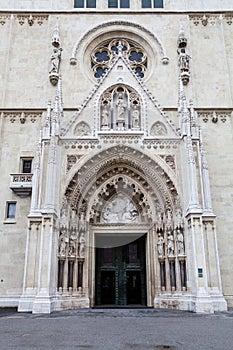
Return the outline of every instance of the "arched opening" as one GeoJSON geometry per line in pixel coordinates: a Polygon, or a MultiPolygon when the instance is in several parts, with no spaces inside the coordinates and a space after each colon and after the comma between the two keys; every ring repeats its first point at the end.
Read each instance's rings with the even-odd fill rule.
{"type": "Polygon", "coordinates": [[[179,293],[186,290],[186,261],[182,212],[179,199],[175,185],[159,164],[141,152],[129,147],[117,146],[103,151],[90,158],[75,172],[67,187],[61,212],[58,262],[58,289],[61,293],[68,288],[71,295],[88,298],[91,306],[100,305],[142,305],[153,306],[155,298],[164,293],[179,293]]]}

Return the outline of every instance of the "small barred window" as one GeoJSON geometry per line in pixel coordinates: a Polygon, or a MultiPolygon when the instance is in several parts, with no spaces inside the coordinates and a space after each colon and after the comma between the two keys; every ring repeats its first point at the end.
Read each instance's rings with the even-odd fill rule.
{"type": "Polygon", "coordinates": [[[91,65],[95,78],[101,78],[107,71],[113,59],[115,58],[119,51],[120,48],[123,55],[128,61],[131,67],[140,78],[144,77],[147,66],[147,56],[143,48],[138,44],[132,41],[123,39],[115,39],[104,42],[93,51],[91,57],[91,65]]]}

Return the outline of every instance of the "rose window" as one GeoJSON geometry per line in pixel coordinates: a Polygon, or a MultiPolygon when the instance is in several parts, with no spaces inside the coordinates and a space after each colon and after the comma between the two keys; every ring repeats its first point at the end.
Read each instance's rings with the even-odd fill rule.
{"type": "Polygon", "coordinates": [[[113,39],[115,40],[110,40],[101,44],[92,52],[91,59],[91,66],[94,73],[95,78],[101,78],[105,74],[109,67],[112,61],[118,54],[121,49],[122,54],[128,61],[131,67],[140,78],[144,77],[147,66],[147,56],[143,48],[138,44],[132,41],[123,39],[113,39]]]}

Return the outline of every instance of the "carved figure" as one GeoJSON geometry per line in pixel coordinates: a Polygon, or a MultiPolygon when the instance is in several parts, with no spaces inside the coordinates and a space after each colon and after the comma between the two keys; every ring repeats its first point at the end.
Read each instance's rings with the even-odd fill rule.
{"type": "Polygon", "coordinates": [[[178,255],[183,255],[185,254],[184,247],[184,239],[183,234],[180,229],[177,229],[177,241],[178,255]]]}
{"type": "Polygon", "coordinates": [[[80,219],[79,222],[79,233],[80,235],[83,231],[85,234],[86,226],[85,219],[84,214],[85,213],[81,213],[80,219]]]}
{"type": "Polygon", "coordinates": [[[159,233],[158,237],[157,246],[158,255],[161,256],[165,255],[164,254],[164,239],[160,233],[159,233]]]}
{"type": "Polygon", "coordinates": [[[66,254],[66,249],[68,238],[66,236],[66,231],[63,227],[63,230],[62,228],[60,232],[59,245],[59,249],[58,249],[60,257],[61,256],[65,256],[66,254]]]}
{"type": "Polygon", "coordinates": [[[75,129],[75,134],[77,134],[79,136],[89,136],[91,133],[91,131],[89,127],[85,122],[82,122],[78,124],[75,129]]]}
{"type": "Polygon", "coordinates": [[[51,64],[49,72],[50,74],[54,73],[57,74],[59,73],[59,69],[61,57],[61,53],[62,49],[60,47],[59,49],[55,48],[54,47],[53,52],[51,56],[51,64]]]}
{"type": "Polygon", "coordinates": [[[191,57],[187,54],[185,53],[185,49],[181,49],[179,53],[179,61],[178,63],[181,71],[189,71],[189,67],[190,59],[191,57]]]}
{"type": "Polygon", "coordinates": [[[79,257],[81,258],[85,258],[85,237],[83,232],[80,236],[79,245],[79,257]]]}
{"type": "Polygon", "coordinates": [[[101,126],[105,127],[109,125],[109,113],[106,107],[104,107],[103,111],[102,109],[101,122],[101,126]]]}
{"type": "Polygon", "coordinates": [[[68,255],[70,256],[74,256],[76,251],[76,246],[77,236],[75,232],[72,232],[69,239],[69,251],[68,255]]]}
{"type": "Polygon", "coordinates": [[[151,131],[151,135],[154,136],[159,135],[157,136],[162,136],[168,133],[167,132],[167,131],[164,125],[160,122],[157,122],[152,126],[151,131]]]}
{"type": "Polygon", "coordinates": [[[108,203],[103,212],[102,217],[103,221],[107,223],[119,223],[117,222],[125,223],[138,222],[138,213],[136,208],[132,202],[128,199],[127,199],[121,194],[120,194],[115,198],[114,198],[112,202],[108,203]]]}
{"type": "Polygon", "coordinates": [[[168,231],[167,242],[167,252],[168,256],[174,255],[174,238],[171,230],[168,231]]]}
{"type": "Polygon", "coordinates": [[[117,106],[117,121],[125,121],[125,117],[126,105],[125,105],[122,93],[119,93],[118,97],[117,106]]]}
{"type": "Polygon", "coordinates": [[[136,105],[134,111],[133,109],[132,118],[132,128],[137,129],[139,128],[139,118],[140,114],[138,110],[136,109],[136,105]]]}

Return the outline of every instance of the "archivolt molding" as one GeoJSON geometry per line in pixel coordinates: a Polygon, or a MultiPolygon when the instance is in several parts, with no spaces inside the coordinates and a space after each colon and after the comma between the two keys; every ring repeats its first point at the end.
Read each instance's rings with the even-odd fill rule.
{"type": "MultiPolygon", "coordinates": [[[[174,173],[165,165],[163,160],[158,159],[158,163],[150,158],[143,153],[128,147],[118,146],[104,151],[96,155],[87,161],[80,167],[80,163],[73,167],[72,172],[72,176],[69,176],[69,180],[65,194],[73,208],[77,209],[79,205],[87,206],[88,198],[92,195],[98,184],[99,179],[107,174],[111,171],[115,171],[120,175],[122,170],[131,172],[132,176],[141,177],[140,183],[146,181],[150,189],[150,191],[155,198],[160,198],[160,203],[164,203],[164,206],[170,207],[174,207],[174,203],[178,200],[177,189],[174,173]],[[168,171],[165,171],[162,166],[166,167],[168,171]],[[78,166],[80,170],[76,170],[78,166]],[[158,164],[160,160],[161,165],[158,164]]],[[[78,209],[86,212],[86,207],[83,209],[78,209]]]]}
{"type": "Polygon", "coordinates": [[[90,41],[90,37],[94,34],[95,34],[95,36],[103,34],[103,29],[107,29],[107,28],[115,26],[119,26],[119,27],[122,32],[122,28],[125,28],[131,31],[132,29],[133,28],[139,30],[147,35],[154,40],[154,41],[159,48],[160,53],[163,64],[167,64],[169,60],[167,56],[166,51],[161,41],[150,31],[144,27],[138,24],[133,22],[123,21],[111,21],[109,22],[105,22],[91,29],[84,34],[81,39],[77,41],[73,48],[72,53],[72,55],[70,59],[70,62],[73,66],[77,64],[77,52],[82,43],[86,41],[90,41]]]}

